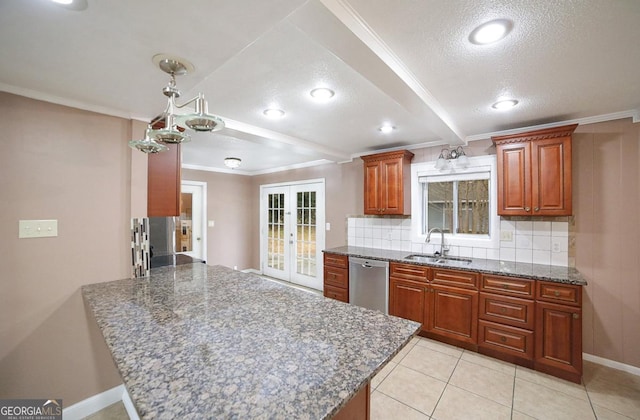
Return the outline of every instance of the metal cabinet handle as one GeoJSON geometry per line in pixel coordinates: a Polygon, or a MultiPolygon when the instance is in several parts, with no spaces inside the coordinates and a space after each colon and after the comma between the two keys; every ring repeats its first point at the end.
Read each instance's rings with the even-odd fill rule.
{"type": "Polygon", "coordinates": [[[506,308],[502,307],[500,311],[502,312],[500,313],[504,313],[502,314],[506,313],[506,308]]]}
{"type": "Polygon", "coordinates": [[[575,319],[579,319],[579,314],[577,313],[573,313],[573,318],[575,319]]]}
{"type": "Polygon", "coordinates": [[[503,289],[509,289],[509,285],[508,284],[504,284],[502,285],[503,289]]]}
{"type": "Polygon", "coordinates": [[[534,210],[534,211],[538,212],[540,210],[539,207],[535,207],[534,210]]]}
{"type": "Polygon", "coordinates": [[[525,207],[525,211],[528,212],[532,211],[531,210],[530,207],[525,207]]]}
{"type": "Polygon", "coordinates": [[[560,292],[556,290],[555,292],[554,290],[554,295],[555,297],[559,297],[560,296],[560,292]]]}
{"type": "Polygon", "coordinates": [[[504,342],[508,341],[507,340],[505,336],[501,336],[500,339],[500,341],[504,343],[504,342]]]}

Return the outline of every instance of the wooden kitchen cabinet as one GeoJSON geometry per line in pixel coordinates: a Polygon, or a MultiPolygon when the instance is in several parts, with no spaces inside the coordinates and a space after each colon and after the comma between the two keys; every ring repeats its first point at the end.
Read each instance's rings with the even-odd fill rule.
{"type": "Polygon", "coordinates": [[[427,332],[429,337],[438,336],[450,343],[463,343],[477,345],[478,301],[478,291],[466,289],[468,288],[453,287],[432,283],[429,289],[428,304],[426,308],[427,332]]]}
{"type": "Polygon", "coordinates": [[[484,354],[531,368],[533,367],[534,350],[535,306],[534,296],[535,292],[535,280],[492,275],[483,275],[481,280],[479,304],[479,324],[478,351],[484,354]]]}
{"type": "Polygon", "coordinates": [[[364,162],[364,214],[385,215],[407,215],[411,213],[410,196],[411,192],[410,179],[410,163],[414,153],[404,150],[383,153],[361,157],[364,162]]]}
{"type": "Polygon", "coordinates": [[[535,369],[577,383],[581,383],[582,369],[582,322],[581,297],[582,288],[579,286],[549,282],[538,281],[536,289],[536,322],[535,369]]]}
{"type": "Polygon", "coordinates": [[[572,134],[578,124],[511,135],[492,137],[492,142],[496,145],[498,180],[498,214],[506,216],[566,216],[572,214],[572,170],[571,147],[572,134]]]}
{"type": "Polygon", "coordinates": [[[425,320],[426,297],[427,291],[427,284],[423,282],[414,281],[390,277],[389,284],[389,314],[421,323],[424,330],[425,320]]]}
{"type": "Polygon", "coordinates": [[[161,153],[149,154],[148,159],[148,204],[147,213],[148,217],[157,217],[180,216],[181,171],[181,153],[180,144],[165,144],[169,149],[161,153]]]}
{"type": "Polygon", "coordinates": [[[347,303],[349,302],[349,269],[348,256],[344,255],[328,253],[324,253],[323,257],[324,265],[324,286],[323,288],[324,296],[347,303]]]}
{"type": "Polygon", "coordinates": [[[416,321],[422,323],[421,334],[431,338],[436,338],[449,343],[474,349],[477,342],[478,294],[476,287],[478,274],[473,272],[452,270],[436,268],[431,269],[425,266],[396,263],[391,262],[390,270],[389,314],[416,321]]]}

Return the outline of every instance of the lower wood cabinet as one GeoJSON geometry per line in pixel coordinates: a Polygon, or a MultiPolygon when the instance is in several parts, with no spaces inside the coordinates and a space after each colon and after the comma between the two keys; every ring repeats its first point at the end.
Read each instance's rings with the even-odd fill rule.
{"type": "Polygon", "coordinates": [[[418,322],[425,325],[425,313],[427,288],[427,284],[423,282],[414,281],[390,277],[389,284],[389,314],[418,322]]]}
{"type": "Polygon", "coordinates": [[[482,275],[470,271],[452,270],[391,262],[390,267],[389,314],[422,323],[421,335],[462,347],[575,382],[580,384],[582,373],[581,298],[582,286],[576,285],[495,275],[482,275]]]}
{"type": "Polygon", "coordinates": [[[536,302],[536,309],[537,313],[536,332],[535,369],[547,373],[554,375],[573,382],[580,383],[582,372],[582,322],[581,309],[577,307],[543,302],[536,302]]]}
{"type": "Polygon", "coordinates": [[[426,331],[430,334],[468,344],[477,344],[478,302],[478,291],[462,288],[430,284],[428,304],[425,309],[426,313],[427,326],[426,331]]]}
{"type": "Polygon", "coordinates": [[[323,259],[324,263],[324,286],[323,288],[324,296],[344,302],[349,303],[349,281],[348,256],[338,254],[324,253],[323,259]]]}

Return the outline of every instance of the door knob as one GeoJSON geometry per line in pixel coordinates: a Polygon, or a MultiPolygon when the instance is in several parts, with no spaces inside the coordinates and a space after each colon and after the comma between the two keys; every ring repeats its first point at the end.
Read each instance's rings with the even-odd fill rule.
{"type": "Polygon", "coordinates": [[[202,239],[199,237],[197,237],[196,240],[199,241],[202,239]]]}

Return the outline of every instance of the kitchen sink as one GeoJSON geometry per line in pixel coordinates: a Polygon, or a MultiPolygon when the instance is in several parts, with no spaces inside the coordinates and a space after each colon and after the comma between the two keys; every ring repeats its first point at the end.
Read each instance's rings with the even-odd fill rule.
{"type": "Polygon", "coordinates": [[[444,256],[429,254],[411,254],[403,258],[409,260],[419,262],[429,263],[436,264],[453,264],[464,265],[469,264],[473,261],[467,258],[448,256],[444,256]]]}

